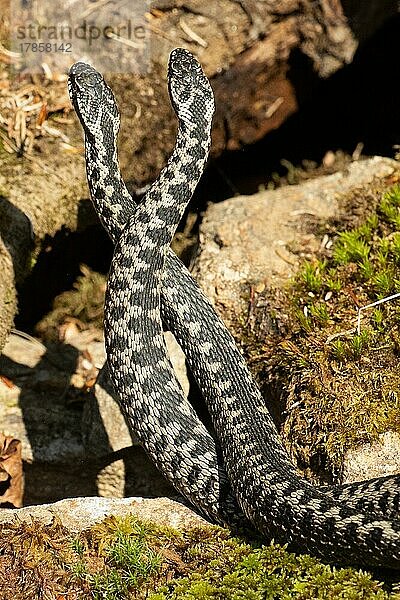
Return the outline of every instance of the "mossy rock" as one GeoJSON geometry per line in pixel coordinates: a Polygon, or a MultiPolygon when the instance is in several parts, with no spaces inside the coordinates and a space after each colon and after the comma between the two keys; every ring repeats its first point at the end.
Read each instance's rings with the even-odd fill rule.
{"type": "Polygon", "coordinates": [[[245,599],[256,600],[297,598],[396,599],[400,598],[393,581],[378,581],[369,573],[350,568],[336,569],[306,555],[295,555],[274,544],[263,546],[257,541],[232,536],[228,530],[217,527],[198,527],[185,532],[139,520],[136,516],[108,517],[100,523],[78,534],[71,532],[55,519],[49,526],[36,522],[1,525],[0,558],[1,564],[0,583],[4,598],[31,600],[41,597],[58,598],[88,598],[110,600],[137,598],[146,598],[150,600],[245,599]]]}
{"type": "MultiPolygon", "coordinates": [[[[366,443],[372,443],[387,431],[400,432],[400,371],[399,367],[400,345],[400,186],[380,182],[375,189],[355,191],[343,204],[342,213],[346,217],[327,224],[321,235],[325,242],[318,255],[305,263],[287,287],[279,293],[278,307],[272,316],[274,333],[266,333],[254,326],[251,332],[242,324],[250,361],[268,396],[276,389],[286,415],[282,428],[283,435],[296,463],[313,479],[332,482],[340,480],[346,452],[366,443]],[[361,317],[357,329],[357,314],[361,317]]],[[[261,293],[254,301],[256,314],[258,304],[269,307],[274,293],[270,289],[264,298],[261,293]]]]}

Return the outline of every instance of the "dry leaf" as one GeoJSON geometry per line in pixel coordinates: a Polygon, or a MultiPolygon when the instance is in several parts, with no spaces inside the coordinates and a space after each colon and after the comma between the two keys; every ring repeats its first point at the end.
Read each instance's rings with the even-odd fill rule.
{"type": "Polygon", "coordinates": [[[20,440],[16,439],[11,436],[6,436],[0,432],[0,506],[11,506],[18,508],[22,506],[23,496],[23,477],[22,458],[21,454],[22,446],[20,440]]]}
{"type": "Polygon", "coordinates": [[[15,385],[10,379],[3,375],[0,375],[0,381],[2,381],[9,389],[13,389],[15,386],[15,385]]]}

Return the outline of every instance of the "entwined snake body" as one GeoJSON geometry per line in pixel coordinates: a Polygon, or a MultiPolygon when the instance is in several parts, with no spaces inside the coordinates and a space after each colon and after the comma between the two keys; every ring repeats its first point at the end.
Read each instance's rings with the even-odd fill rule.
{"type": "Polygon", "coordinates": [[[147,451],[167,478],[196,506],[213,520],[231,523],[245,523],[242,512],[268,537],[332,561],[400,567],[399,477],[389,477],[320,491],[300,477],[285,450],[263,400],[232,337],[186,269],[169,248],[174,231],[201,175],[208,155],[214,102],[211,88],[198,63],[189,52],[177,49],[171,54],[169,72],[170,95],[179,123],[176,146],[167,164],[138,208],[127,191],[120,174],[116,146],[119,117],[113,94],[99,73],[82,62],[71,67],[69,84],[71,97],[85,131],[87,174],[93,202],[100,217],[116,246],[109,277],[105,311],[105,331],[109,369],[125,415],[147,451]],[[165,324],[174,333],[185,352],[191,369],[208,404],[221,451],[184,398],[169,362],[163,340],[160,310],[165,324]]]}

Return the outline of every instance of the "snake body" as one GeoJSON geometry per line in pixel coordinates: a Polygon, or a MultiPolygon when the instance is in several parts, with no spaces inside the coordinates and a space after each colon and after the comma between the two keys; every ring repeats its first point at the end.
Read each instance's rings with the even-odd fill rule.
{"type": "MultiPolygon", "coordinates": [[[[232,493],[225,471],[217,454],[215,441],[198,418],[192,407],[184,398],[179,385],[172,379],[173,388],[163,400],[153,399],[153,421],[149,431],[142,431],[141,409],[134,411],[130,401],[122,402],[121,406],[129,423],[160,470],[175,487],[180,491],[205,515],[219,523],[239,523],[245,520],[232,493]],[[184,431],[191,431],[189,445],[184,431]],[[166,452],[158,452],[158,448],[167,448],[166,452]]],[[[136,206],[121,177],[118,161],[116,142],[119,126],[119,113],[111,90],[97,71],[85,63],[77,63],[70,69],[69,90],[72,102],[84,128],[87,175],[93,204],[104,226],[114,243],[118,241],[126,224],[136,211],[136,206]]],[[[203,114],[199,139],[192,137],[193,130],[187,117],[185,124],[180,122],[175,148],[169,162],[147,193],[146,197],[159,197],[165,188],[176,181],[174,165],[192,153],[194,158],[189,166],[191,182],[187,186],[184,177],[177,177],[188,202],[201,175],[208,155],[211,123],[214,107],[212,92],[208,82],[197,65],[197,78],[201,75],[204,87],[210,91],[201,109],[203,114]]],[[[166,255],[161,294],[164,322],[167,328],[176,331],[175,324],[179,320],[180,306],[183,299],[176,303],[175,295],[177,290],[184,290],[193,297],[201,312],[214,314],[208,301],[176,255],[168,248],[166,255]]],[[[130,338],[130,330],[123,326],[121,332],[130,338]]],[[[195,366],[189,361],[194,373],[195,366]]],[[[148,410],[148,404],[143,410],[148,410]]]]}
{"type": "Polygon", "coordinates": [[[231,493],[224,465],[240,505],[247,518],[269,537],[333,561],[400,567],[400,528],[395,519],[398,514],[398,478],[385,478],[321,492],[299,477],[284,448],[259,392],[230,334],[184,268],[168,248],[176,227],[203,169],[208,152],[213,104],[211,89],[197,62],[188,52],[177,50],[171,54],[169,78],[171,97],[180,122],[175,152],[138,209],[126,190],[119,172],[115,140],[119,125],[119,115],[111,91],[97,72],[83,63],[75,64],[70,73],[70,93],[85,130],[88,177],[92,198],[100,217],[117,245],[110,273],[106,305],[106,342],[110,371],[125,414],[160,469],[189,500],[214,520],[229,522],[244,519],[231,493]],[[222,465],[217,446],[182,397],[163,344],[160,310],[164,321],[176,335],[186,354],[192,370],[208,403],[224,459],[222,465]],[[358,508],[368,508],[368,515],[349,507],[351,503],[358,508]],[[364,501],[363,494],[372,492],[372,500],[364,501]]]}

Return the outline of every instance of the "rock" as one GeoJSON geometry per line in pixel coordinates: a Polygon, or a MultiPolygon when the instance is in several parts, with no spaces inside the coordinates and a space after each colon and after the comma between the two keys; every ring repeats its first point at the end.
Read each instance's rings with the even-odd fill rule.
{"type": "MultiPolygon", "coordinates": [[[[0,374],[7,379],[0,380],[0,431],[21,441],[25,476],[25,503],[42,503],[69,496],[97,494],[106,497],[122,497],[126,495],[176,495],[174,490],[156,469],[126,425],[104,368],[95,386],[86,391],[85,384],[102,366],[105,359],[104,342],[93,339],[93,332],[84,331],[67,336],[68,343],[45,346],[35,339],[20,333],[14,333],[10,336],[0,360],[0,374]]],[[[165,333],[173,364],[178,368],[178,377],[187,394],[189,387],[183,353],[170,333],[165,333]]]]}
{"type": "Polygon", "coordinates": [[[14,269],[10,253],[2,240],[0,238],[0,271],[2,275],[0,282],[0,305],[2,312],[2,316],[0,322],[0,350],[4,345],[13,323],[17,306],[16,295],[16,291],[14,285],[14,269]]]}
{"type": "Polygon", "coordinates": [[[165,331],[164,335],[169,356],[178,380],[182,388],[185,399],[188,397],[190,385],[187,374],[186,359],[184,354],[176,340],[174,336],[170,331],[165,331]]]}
{"type": "Polygon", "coordinates": [[[206,521],[184,505],[167,498],[147,499],[138,497],[132,498],[117,499],[92,497],[69,498],[52,504],[45,504],[38,506],[31,506],[19,509],[1,509],[0,514],[0,524],[8,523],[16,518],[22,521],[30,521],[34,519],[46,524],[50,524],[54,517],[58,518],[65,527],[74,532],[80,532],[99,522],[108,516],[124,516],[132,514],[144,520],[149,520],[157,524],[170,526],[176,528],[187,529],[207,525],[206,521]]]}
{"type": "Polygon", "coordinates": [[[3,433],[19,439],[22,443],[22,457],[25,462],[54,463],[73,461],[82,457],[84,450],[81,438],[80,425],[80,414],[65,402],[65,396],[77,354],[71,347],[65,346],[59,357],[55,357],[54,352],[49,350],[34,338],[28,339],[11,334],[3,350],[3,354],[0,358],[0,370],[11,382],[8,387],[5,383],[0,382],[1,389],[0,420],[3,433]],[[56,363],[61,360],[63,368],[59,369],[56,363]]]}
{"type": "Polygon", "coordinates": [[[384,179],[398,169],[398,164],[391,159],[375,157],[367,160],[351,163],[346,171],[308,181],[300,185],[287,186],[271,191],[263,191],[251,196],[239,196],[208,207],[200,232],[200,247],[194,271],[197,281],[220,312],[229,327],[233,327],[239,315],[246,315],[250,285],[261,291],[265,288],[280,288],[295,274],[300,259],[309,256],[320,247],[321,237],[315,234],[316,223],[322,223],[338,214],[339,199],[353,190],[367,185],[375,179],[384,179]]]}
{"type": "Polygon", "coordinates": [[[381,477],[400,473],[400,434],[392,431],[387,431],[379,436],[379,440],[370,444],[365,444],[358,448],[348,451],[344,460],[344,470],[343,477],[345,483],[350,483],[376,477],[381,477]]]}
{"type": "Polygon", "coordinates": [[[2,275],[2,283],[0,287],[0,350],[11,328],[16,308],[13,298],[15,294],[15,283],[21,284],[34,265],[46,235],[53,237],[63,226],[75,231],[78,224],[78,212],[80,221],[85,212],[76,200],[84,198],[87,194],[83,160],[79,155],[63,152],[58,148],[54,151],[54,143],[49,142],[43,150],[39,160],[22,160],[0,151],[0,264],[2,275]],[[3,285],[7,293],[4,297],[2,293],[3,285]],[[3,243],[8,252],[4,253],[3,243]]]}
{"type": "MultiPolygon", "coordinates": [[[[367,197],[376,189],[383,191],[397,181],[399,171],[398,162],[386,158],[377,157],[370,159],[351,163],[345,171],[322,177],[302,184],[259,193],[250,197],[236,197],[208,208],[200,230],[200,247],[195,270],[196,278],[228,326],[246,346],[247,334],[256,348],[276,344],[289,338],[284,332],[287,315],[282,310],[282,299],[285,295],[285,287],[296,273],[301,259],[314,258],[317,250],[322,249],[326,222],[333,219],[350,220],[355,216],[345,214],[343,208],[350,198],[367,197]],[[264,297],[268,300],[260,303],[257,325],[262,324],[262,334],[253,329],[248,306],[254,289],[254,296],[264,297]],[[278,334],[270,315],[276,305],[276,317],[283,326],[278,334]]],[[[340,390],[347,389],[347,396],[352,397],[352,385],[357,386],[356,379],[346,378],[339,366],[336,380],[333,368],[330,381],[322,366],[317,379],[321,401],[315,401],[321,414],[311,412],[312,398],[320,398],[310,382],[312,372],[306,368],[292,371],[288,368],[276,375],[279,368],[272,356],[260,360],[255,369],[270,409],[282,434],[283,439],[292,455],[307,475],[318,477],[329,453],[322,441],[332,436],[333,424],[324,421],[324,401],[335,389],[339,407],[340,390]],[[310,408],[306,413],[305,398],[309,398],[310,408]],[[308,423],[319,423],[314,427],[308,428],[308,423]]],[[[349,453],[345,461],[346,481],[353,481],[400,472],[398,434],[387,432],[382,435],[380,444],[372,444],[349,453]]],[[[329,465],[323,475],[332,476],[329,465]]],[[[294,348],[302,358],[301,350],[294,348]]],[[[353,211],[357,213],[357,200],[353,211]]],[[[341,472],[342,463],[337,468],[341,472]]]]}

